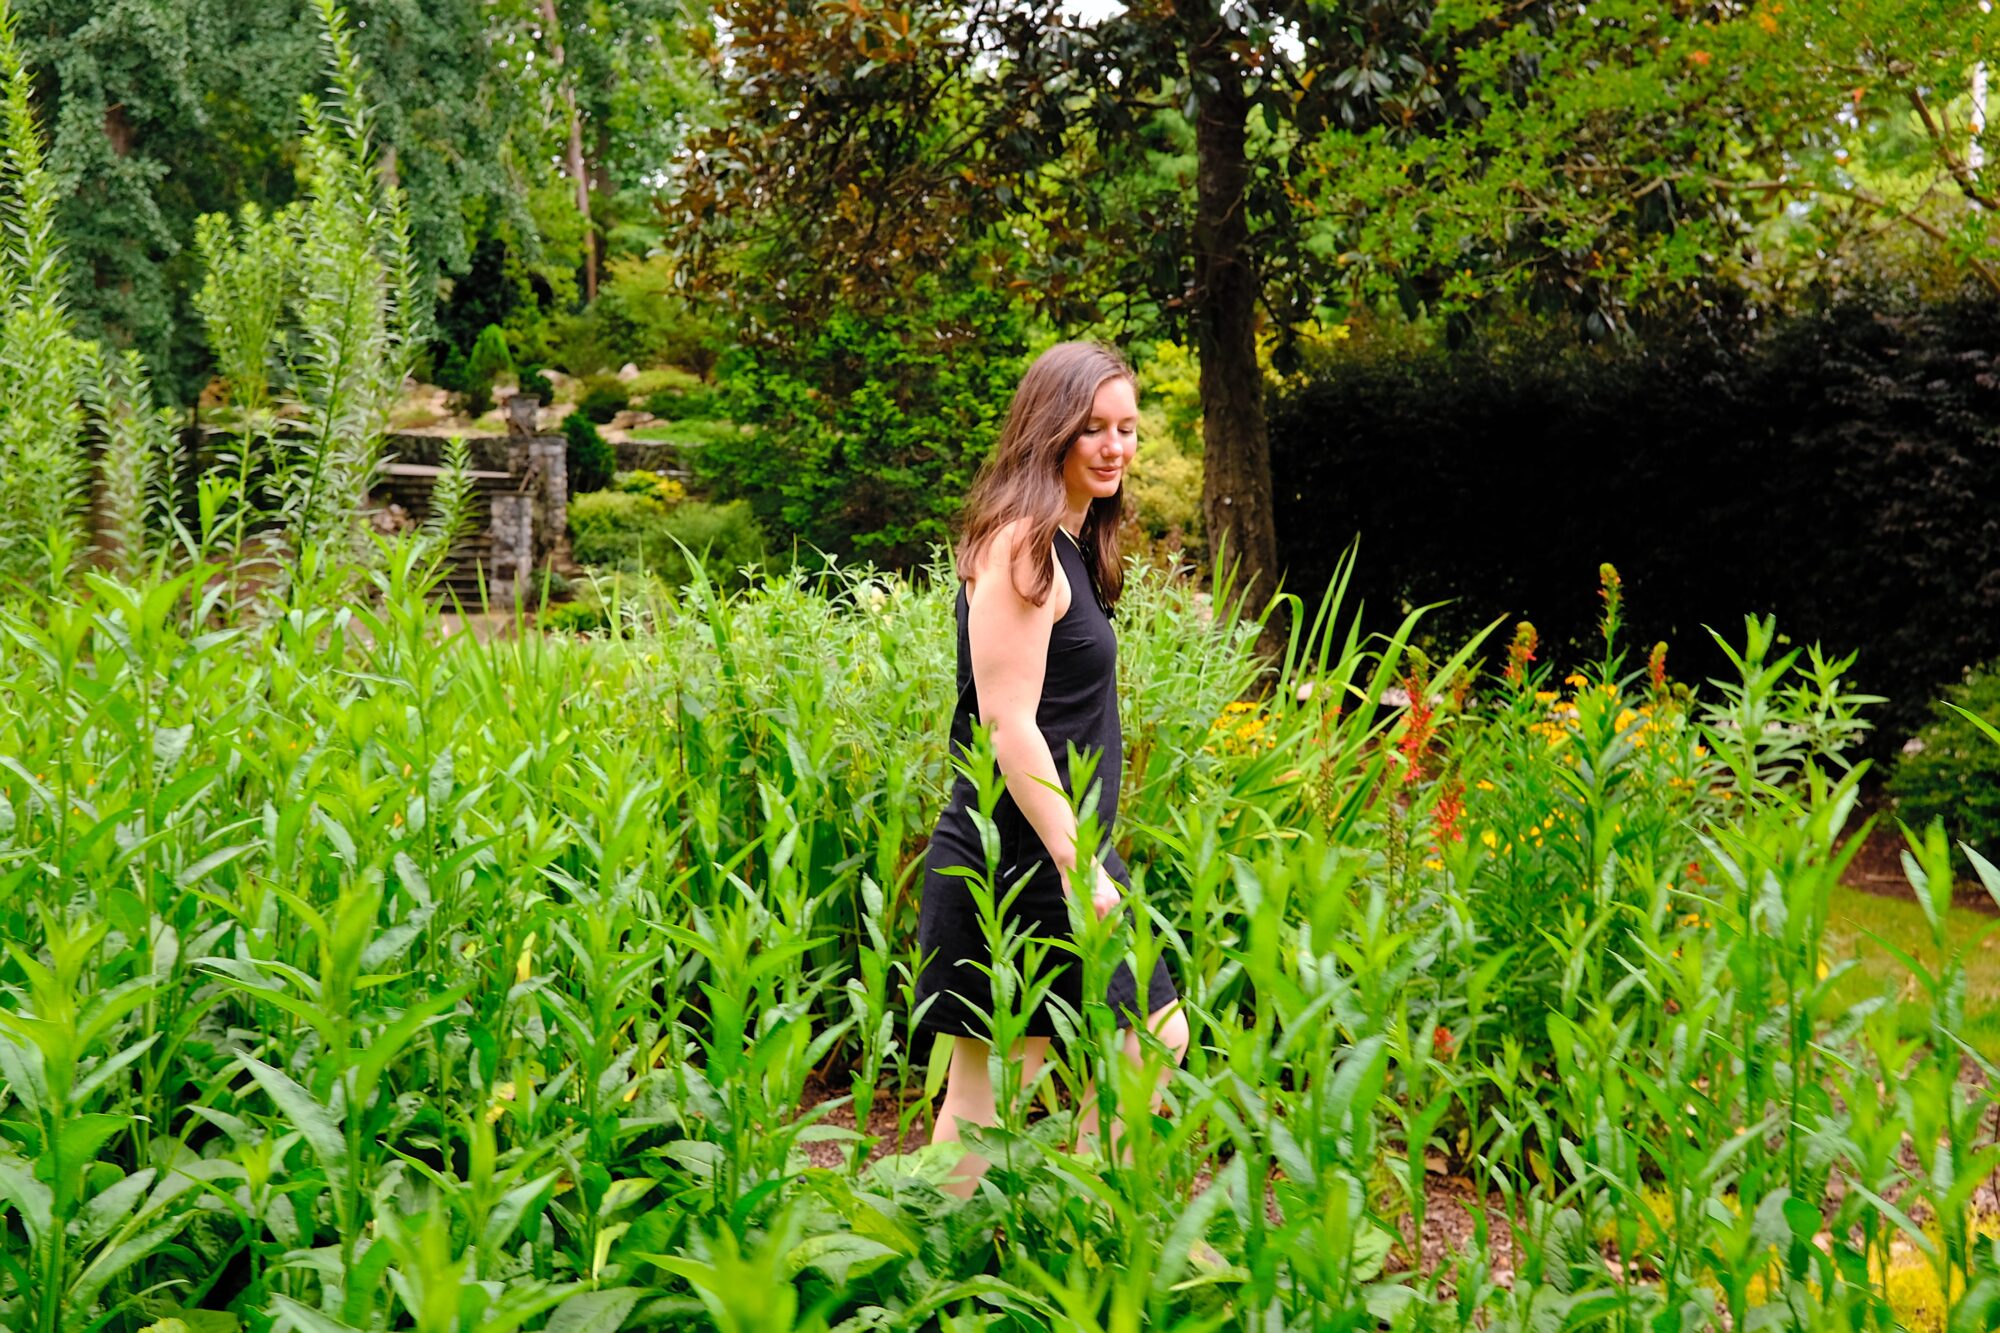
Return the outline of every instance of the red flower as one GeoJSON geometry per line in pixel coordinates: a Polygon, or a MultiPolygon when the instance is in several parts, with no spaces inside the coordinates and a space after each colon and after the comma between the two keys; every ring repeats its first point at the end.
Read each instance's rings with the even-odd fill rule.
{"type": "Polygon", "coordinates": [[[1664,695],[1667,690],[1668,680],[1666,668],[1666,658],[1668,646],[1664,641],[1659,641],[1654,647],[1649,659],[1649,668],[1653,689],[1656,695],[1664,695]]]}
{"type": "Polygon", "coordinates": [[[1517,684],[1525,681],[1529,664],[1535,660],[1538,643],[1538,632],[1531,622],[1520,621],[1508,650],[1508,663],[1503,672],[1503,680],[1517,684]]]}
{"type": "Polygon", "coordinates": [[[1448,1058],[1453,1054],[1455,1043],[1452,1034],[1446,1027],[1440,1025],[1435,1027],[1432,1036],[1433,1053],[1442,1058],[1448,1058]]]}
{"type": "Polygon", "coordinates": [[[1435,807],[1433,818],[1438,847],[1441,852],[1448,843],[1463,841],[1464,835],[1458,824],[1464,813],[1464,785],[1461,779],[1454,777],[1441,787],[1435,807]]]}
{"type": "Polygon", "coordinates": [[[1434,731],[1434,710],[1429,698],[1427,681],[1420,672],[1405,679],[1404,688],[1409,697],[1403,738],[1399,746],[1404,763],[1402,777],[1407,781],[1414,781],[1417,777],[1434,731]]]}

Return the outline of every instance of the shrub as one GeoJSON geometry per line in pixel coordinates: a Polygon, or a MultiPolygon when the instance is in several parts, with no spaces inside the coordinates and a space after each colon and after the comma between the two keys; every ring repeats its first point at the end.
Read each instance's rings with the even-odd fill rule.
{"type": "Polygon", "coordinates": [[[548,632],[586,633],[609,628],[609,614],[605,606],[593,601],[574,601],[550,605],[538,614],[536,622],[538,628],[548,632]]]}
{"type": "Polygon", "coordinates": [[[1186,448],[1183,438],[1166,426],[1161,413],[1148,405],[1142,408],[1140,446],[1127,479],[1126,495],[1133,517],[1145,534],[1154,541],[1178,539],[1183,550],[1191,555],[1201,554],[1203,522],[1201,495],[1203,475],[1201,457],[1186,448]]]}
{"type": "Polygon", "coordinates": [[[618,472],[613,479],[612,486],[614,491],[648,498],[658,504],[663,512],[677,506],[687,498],[685,488],[678,479],[653,471],[640,469],[631,471],[618,472]]]}
{"type": "Polygon", "coordinates": [[[704,379],[711,373],[728,342],[724,325],[671,290],[671,258],[663,254],[644,259],[618,257],[610,262],[593,311],[597,322],[596,335],[622,360],[683,367],[704,379]]]}
{"type": "Polygon", "coordinates": [[[1969,673],[1965,681],[1948,689],[1946,700],[1934,703],[1931,720],[1921,728],[1897,762],[1887,785],[1905,822],[1915,828],[1941,818],[1951,839],[1970,845],[1992,860],[2000,861],[2000,748],[1960,708],[2000,727],[2000,661],[1969,673]]]}
{"type": "Polygon", "coordinates": [[[649,393],[645,399],[645,409],[654,416],[668,421],[713,419],[725,411],[721,395],[712,389],[704,388],[681,389],[668,388],[649,393]]]}
{"type": "Polygon", "coordinates": [[[484,414],[491,407],[493,386],[497,378],[515,372],[504,332],[496,325],[489,324],[481,330],[467,359],[465,373],[470,412],[475,416],[484,414]]]}
{"type": "Polygon", "coordinates": [[[628,409],[630,402],[629,388],[613,375],[592,376],[585,380],[577,411],[594,423],[600,425],[609,423],[619,412],[628,409]]]}
{"type": "Polygon", "coordinates": [[[1891,699],[1882,742],[1910,733],[1939,689],[2000,650],[2000,534],[1986,498],[1999,493],[2000,348],[1992,340],[1996,306],[1974,300],[1919,308],[1854,301],[1727,344],[1691,337],[1596,351],[1529,338],[1514,350],[1425,350],[1359,337],[1276,398],[1271,415],[1274,521],[1289,588],[1320,588],[1358,532],[1362,557],[1353,591],[1376,608],[1457,599],[1426,623],[1433,632],[1455,638],[1498,611],[1530,617],[1560,651],[1588,642],[1592,630],[1566,590],[1604,559],[1630,574],[1635,638],[1675,640],[1690,680],[1721,674],[1728,664],[1699,627],[1731,623],[1744,609],[1772,613],[1799,639],[1859,653],[1861,677],[1891,699]]]}
{"type": "Polygon", "coordinates": [[[697,554],[712,577],[730,583],[742,582],[738,571],[745,565],[762,563],[767,552],[764,536],[746,504],[739,502],[716,505],[690,500],[667,510],[652,496],[616,490],[580,497],[571,507],[572,550],[578,562],[634,572],[650,572],[677,586],[691,575],[682,544],[697,554]]]}
{"type": "Polygon", "coordinates": [[[615,451],[586,416],[579,411],[574,411],[563,418],[562,429],[567,441],[566,458],[569,490],[572,496],[601,490],[610,483],[616,467],[615,451]]]}
{"type": "Polygon", "coordinates": [[[666,366],[642,369],[628,384],[633,397],[644,398],[667,391],[688,391],[701,387],[701,381],[692,373],[677,367],[666,366]]]}
{"type": "Polygon", "coordinates": [[[949,538],[949,524],[995,438],[1027,349],[1023,315],[1006,297],[977,286],[926,280],[914,306],[879,316],[841,310],[791,344],[740,350],[724,368],[730,418],[759,428],[754,436],[735,434],[709,442],[690,456],[691,465],[722,494],[744,499],[767,527],[834,553],[863,557],[891,567],[912,567],[949,538]]]}
{"type": "Polygon", "coordinates": [[[455,346],[450,346],[435,371],[435,383],[441,388],[454,393],[466,393],[468,382],[468,365],[466,359],[455,346]]]}

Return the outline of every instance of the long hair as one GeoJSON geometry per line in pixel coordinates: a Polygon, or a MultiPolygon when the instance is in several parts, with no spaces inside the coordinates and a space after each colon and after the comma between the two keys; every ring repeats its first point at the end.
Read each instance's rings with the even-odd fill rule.
{"type": "MultiPolygon", "coordinates": [[[[956,570],[961,578],[969,578],[985,545],[999,529],[1018,519],[1027,518],[1027,550],[1049,551],[1067,504],[1063,475],[1065,456],[1088,422],[1098,389],[1115,378],[1137,383],[1131,367],[1117,351],[1097,342],[1065,342],[1050,348],[1034,360],[1018,385],[995,450],[977,477],[966,502],[956,570]]],[[[1123,484],[1112,496],[1092,499],[1077,541],[1105,609],[1114,607],[1122,591],[1123,571],[1116,535],[1123,506],[1123,484]]],[[[1026,600],[1039,607],[1047,600],[1054,582],[1053,559],[1038,563],[1031,587],[1016,586],[1026,600]]]]}

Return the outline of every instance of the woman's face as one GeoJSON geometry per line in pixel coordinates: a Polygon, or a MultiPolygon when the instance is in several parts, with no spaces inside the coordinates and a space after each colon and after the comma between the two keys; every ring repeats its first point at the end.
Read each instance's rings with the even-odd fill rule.
{"type": "Polygon", "coordinates": [[[1081,509],[1094,499],[1110,497],[1118,492],[1125,469],[1136,454],[1138,415],[1134,383],[1120,376],[1109,379],[1097,389],[1089,417],[1065,456],[1063,470],[1066,493],[1072,505],[1081,509]]]}

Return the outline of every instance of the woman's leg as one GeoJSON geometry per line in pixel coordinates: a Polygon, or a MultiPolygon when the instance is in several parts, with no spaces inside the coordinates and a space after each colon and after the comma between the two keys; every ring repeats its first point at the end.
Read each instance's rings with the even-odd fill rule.
{"type": "MultiPolygon", "coordinates": [[[[960,1122],[989,1127],[998,1122],[996,1099],[989,1068],[990,1044],[978,1038],[955,1036],[941,1107],[932,1133],[932,1143],[960,1141],[960,1122]]],[[[961,1160],[946,1188],[962,1197],[969,1197],[989,1165],[986,1160],[969,1151],[961,1160]]],[[[1038,1073],[1047,1053],[1048,1037],[1025,1037],[1016,1052],[1021,1071],[1021,1086],[1026,1086],[1038,1073]]]]}
{"type": "MultiPolygon", "coordinates": [[[[1191,1040],[1191,1033],[1179,1000],[1175,999],[1149,1015],[1146,1022],[1146,1029],[1170,1050],[1174,1064],[1161,1069],[1154,1093],[1153,1108],[1160,1106],[1160,1096],[1173,1069],[1183,1061],[1191,1040]]],[[[1099,1130],[1098,1104],[1094,1085],[1088,1085],[1085,1090],[1078,1122],[1079,1142],[1086,1136],[1094,1138],[1099,1130]]],[[[1145,1053],[1141,1039],[1137,1031],[1128,1031],[1124,1043],[1125,1055],[1136,1065],[1144,1063],[1145,1053]]],[[[1124,1125],[1114,1121],[1114,1136],[1123,1136],[1124,1125]]]]}

